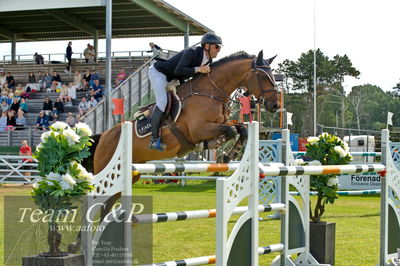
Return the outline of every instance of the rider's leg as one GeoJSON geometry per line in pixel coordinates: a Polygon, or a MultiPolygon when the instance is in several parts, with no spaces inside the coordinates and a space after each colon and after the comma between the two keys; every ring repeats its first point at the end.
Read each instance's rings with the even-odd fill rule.
{"type": "Polygon", "coordinates": [[[150,149],[154,149],[162,151],[166,148],[165,144],[161,142],[161,139],[159,135],[159,130],[167,103],[167,94],[166,89],[167,81],[166,76],[155,69],[154,66],[150,66],[149,71],[149,78],[155,95],[156,101],[156,107],[153,113],[152,118],[152,135],[149,146],[150,149]]]}

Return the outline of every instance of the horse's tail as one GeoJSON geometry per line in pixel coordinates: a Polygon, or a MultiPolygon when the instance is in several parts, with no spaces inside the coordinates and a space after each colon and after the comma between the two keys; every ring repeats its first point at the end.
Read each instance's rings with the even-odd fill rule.
{"type": "Polygon", "coordinates": [[[88,172],[93,172],[94,170],[94,166],[93,161],[94,163],[94,157],[95,151],[99,143],[99,142],[101,135],[102,134],[95,134],[97,135],[92,135],[91,138],[93,139],[92,146],[89,147],[90,156],[84,159],[83,158],[82,165],[88,172]]]}

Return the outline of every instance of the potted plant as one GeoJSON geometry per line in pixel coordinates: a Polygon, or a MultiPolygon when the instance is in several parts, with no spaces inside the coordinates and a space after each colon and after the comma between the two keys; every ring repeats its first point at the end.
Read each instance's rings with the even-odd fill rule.
{"type": "MultiPolygon", "coordinates": [[[[335,223],[328,223],[320,220],[325,212],[325,209],[328,204],[333,204],[338,197],[337,193],[339,186],[339,181],[336,174],[329,175],[311,175],[310,180],[310,191],[317,191],[317,201],[313,207],[310,201],[310,251],[320,263],[334,264],[335,246],[335,223]]],[[[317,137],[311,137],[307,139],[306,149],[307,149],[305,157],[309,160],[306,165],[344,165],[349,163],[353,159],[349,152],[349,146],[337,136],[328,133],[324,133],[317,137]]]]}
{"type": "MultiPolygon", "coordinates": [[[[61,236],[58,230],[58,224],[62,219],[66,215],[72,210],[77,208],[74,204],[79,198],[94,189],[92,183],[93,175],[87,172],[85,168],[80,164],[82,160],[90,155],[88,146],[91,146],[91,130],[85,123],[79,123],[73,128],[69,127],[65,122],[55,122],[50,128],[50,130],[45,132],[41,135],[41,143],[37,146],[36,151],[33,156],[38,162],[38,168],[39,174],[42,178],[33,185],[33,189],[31,193],[35,203],[42,212],[48,215],[48,231],[47,240],[49,247],[49,251],[41,253],[37,256],[27,257],[23,258],[23,264],[26,265],[34,264],[32,260],[39,260],[43,261],[45,257],[65,257],[69,254],[60,250],[61,236]]],[[[83,257],[78,260],[83,261],[83,257]]]]}

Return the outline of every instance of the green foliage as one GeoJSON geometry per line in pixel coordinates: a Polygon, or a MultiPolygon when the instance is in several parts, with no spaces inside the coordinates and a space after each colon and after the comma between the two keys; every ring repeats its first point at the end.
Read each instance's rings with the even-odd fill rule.
{"type": "MultiPolygon", "coordinates": [[[[349,153],[349,149],[348,145],[336,136],[327,133],[323,133],[318,137],[312,137],[308,139],[306,156],[312,160],[308,165],[342,165],[347,164],[352,160],[352,156],[349,153]]],[[[325,205],[329,203],[333,204],[338,197],[337,193],[339,184],[338,182],[337,175],[332,174],[330,175],[312,175],[310,181],[310,189],[313,191],[317,191],[318,195],[318,199],[313,211],[310,205],[310,219],[314,222],[319,222],[325,211],[325,205]]]]}
{"type": "Polygon", "coordinates": [[[42,142],[38,146],[36,151],[33,156],[38,160],[38,165],[39,175],[43,178],[34,184],[31,194],[36,204],[44,211],[52,211],[60,214],[67,210],[75,208],[73,205],[74,200],[94,189],[91,183],[93,175],[87,172],[85,168],[79,164],[82,160],[90,155],[88,147],[92,145],[90,135],[92,134],[88,126],[82,123],[78,123],[76,128],[71,128],[65,123],[61,122],[57,122],[50,127],[51,130],[42,134],[41,138],[42,142]]]}

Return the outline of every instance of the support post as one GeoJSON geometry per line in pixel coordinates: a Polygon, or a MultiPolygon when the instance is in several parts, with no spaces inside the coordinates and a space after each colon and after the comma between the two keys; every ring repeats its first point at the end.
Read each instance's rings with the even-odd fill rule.
{"type": "Polygon", "coordinates": [[[13,64],[17,64],[16,57],[16,36],[17,36],[15,32],[12,37],[11,50],[11,63],[13,64]]]}
{"type": "Polygon", "coordinates": [[[190,26],[188,22],[186,25],[186,31],[184,35],[184,49],[187,49],[189,46],[189,42],[190,26]]]}
{"type": "Polygon", "coordinates": [[[106,5],[106,103],[107,101],[106,107],[107,111],[106,112],[106,128],[107,130],[111,128],[112,126],[112,106],[111,93],[112,89],[111,82],[111,50],[112,28],[112,0],[107,0],[106,5]]]}

